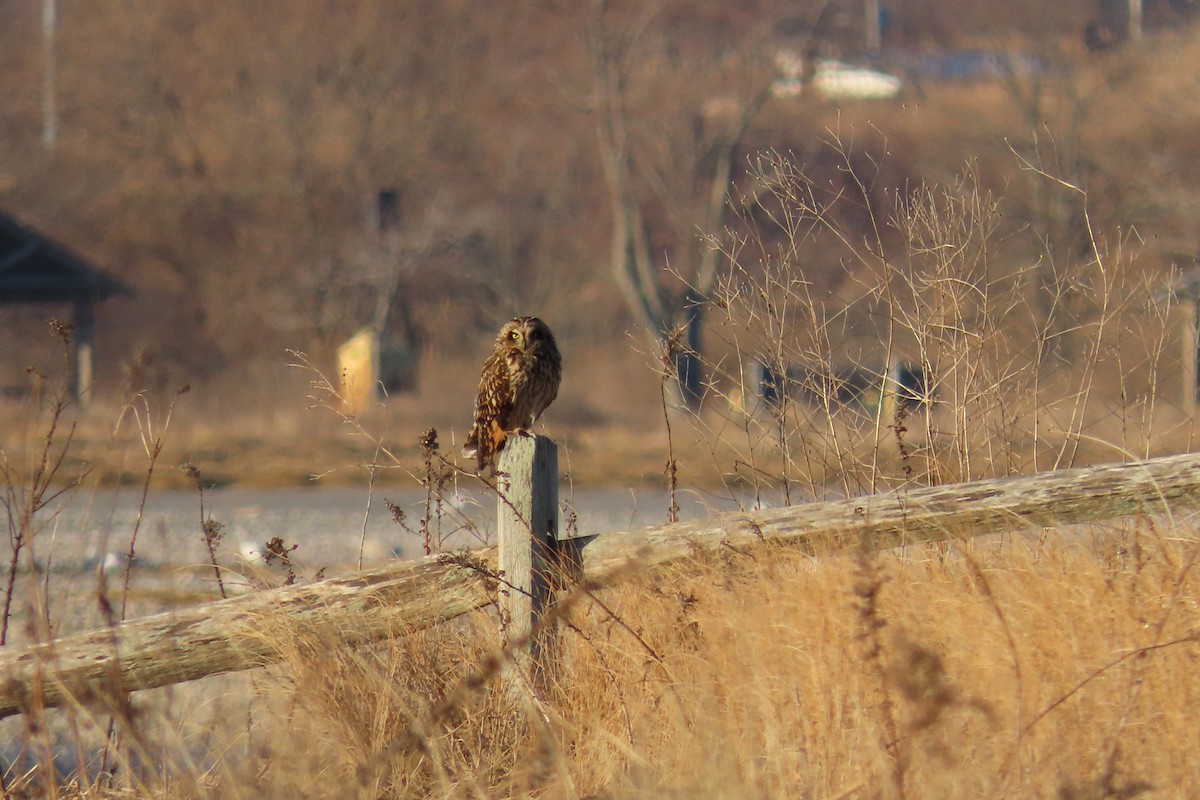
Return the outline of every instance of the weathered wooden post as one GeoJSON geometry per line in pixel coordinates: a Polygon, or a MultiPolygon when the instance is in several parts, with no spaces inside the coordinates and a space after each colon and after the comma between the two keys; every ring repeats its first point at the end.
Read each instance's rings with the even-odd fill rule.
{"type": "Polygon", "coordinates": [[[1200,256],[1191,255],[1192,266],[1176,276],[1168,286],[1154,294],[1154,301],[1180,305],[1181,383],[1181,398],[1182,410],[1194,419],[1200,404],[1200,256]]]}
{"type": "Polygon", "coordinates": [[[514,664],[508,679],[511,688],[517,691],[528,676],[540,682],[545,657],[552,641],[552,630],[548,627],[539,628],[539,622],[551,604],[554,590],[558,528],[558,446],[548,438],[532,434],[510,435],[497,460],[498,480],[498,563],[502,577],[499,606],[506,640],[514,645],[514,664]]]}
{"type": "Polygon", "coordinates": [[[1182,388],[1182,407],[1188,414],[1194,416],[1196,412],[1198,396],[1200,392],[1200,331],[1200,297],[1193,294],[1180,297],[1183,308],[1181,336],[1182,388]]]}
{"type": "Polygon", "coordinates": [[[73,349],[71,357],[71,388],[74,399],[80,408],[86,408],[92,399],[93,381],[94,312],[92,299],[88,297],[75,302],[73,318],[73,349]]]}

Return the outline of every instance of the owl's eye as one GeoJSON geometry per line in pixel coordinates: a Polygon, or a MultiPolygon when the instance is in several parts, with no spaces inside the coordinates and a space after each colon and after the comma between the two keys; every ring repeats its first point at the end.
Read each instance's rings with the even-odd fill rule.
{"type": "Polygon", "coordinates": [[[514,341],[518,339],[520,335],[515,331],[513,331],[509,333],[509,339],[514,341]]]}

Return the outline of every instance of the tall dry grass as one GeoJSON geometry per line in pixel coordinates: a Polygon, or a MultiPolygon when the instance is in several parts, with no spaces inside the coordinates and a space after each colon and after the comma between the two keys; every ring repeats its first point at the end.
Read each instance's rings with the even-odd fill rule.
{"type": "Polygon", "coordinates": [[[1175,530],[1142,521],[1143,562],[1130,561],[1131,530],[1119,526],[1061,534],[1032,531],[999,541],[814,561],[774,548],[684,563],[573,604],[550,683],[538,696],[507,697],[495,678],[495,623],[484,613],[461,626],[408,635],[379,648],[349,652],[332,642],[278,641],[292,655],[243,697],[251,714],[228,725],[196,760],[213,766],[201,776],[186,770],[136,773],[138,795],[213,797],[880,797],[1082,797],[1183,796],[1196,779],[1198,734],[1187,710],[1200,696],[1195,670],[1198,619],[1194,545],[1175,530]]]}

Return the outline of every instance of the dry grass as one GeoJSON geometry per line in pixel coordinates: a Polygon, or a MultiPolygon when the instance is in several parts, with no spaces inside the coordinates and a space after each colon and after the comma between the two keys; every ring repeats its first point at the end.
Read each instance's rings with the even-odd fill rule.
{"type": "Polygon", "coordinates": [[[1001,540],[814,561],[774,548],[683,564],[577,601],[570,609],[552,682],[537,698],[506,699],[496,678],[494,623],[484,614],[463,625],[405,636],[386,646],[357,651],[289,638],[285,623],[274,632],[286,662],[228,696],[207,694],[206,705],[238,710],[193,742],[189,714],[207,718],[204,706],[143,706],[139,723],[191,757],[162,756],[126,775],[135,796],[176,797],[712,797],[1167,797],[1195,781],[1198,734],[1188,711],[1200,698],[1196,669],[1200,589],[1192,568],[1197,551],[1192,527],[1144,520],[1132,526],[1056,532],[1033,531],[1001,540]]]}

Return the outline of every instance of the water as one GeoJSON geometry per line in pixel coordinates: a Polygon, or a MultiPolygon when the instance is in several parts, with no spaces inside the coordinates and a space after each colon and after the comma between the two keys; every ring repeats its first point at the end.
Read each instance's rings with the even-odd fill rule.
{"type": "MultiPolygon", "coordinates": [[[[203,494],[203,516],[219,523],[222,536],[217,549],[219,563],[257,560],[266,541],[278,536],[292,550],[292,559],[303,569],[356,567],[361,549],[364,566],[396,558],[413,558],[425,552],[421,528],[427,500],[423,489],[376,487],[371,494],[364,488],[266,489],[220,489],[203,494]],[[388,503],[403,511],[403,524],[397,523],[388,503]]],[[[210,561],[201,531],[201,497],[197,491],[152,491],[142,509],[140,491],[125,489],[80,493],[42,512],[34,549],[39,564],[55,572],[92,571],[107,561],[110,572],[121,568],[136,529],[135,569],[198,569],[210,561]]],[[[572,512],[579,533],[594,534],[634,529],[667,521],[668,495],[662,488],[604,488],[575,490],[560,488],[564,529],[572,512]]],[[[459,492],[445,498],[428,521],[432,541],[440,550],[482,546],[493,541],[497,501],[481,490],[459,492]]],[[[681,520],[694,519],[738,507],[732,498],[686,491],[678,493],[681,520]]]]}

